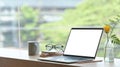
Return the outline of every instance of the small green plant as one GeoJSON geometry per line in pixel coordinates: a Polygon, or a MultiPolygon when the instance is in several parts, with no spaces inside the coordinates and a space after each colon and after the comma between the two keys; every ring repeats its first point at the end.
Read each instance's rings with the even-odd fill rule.
{"type": "Polygon", "coordinates": [[[107,35],[107,40],[110,39],[111,39],[112,43],[120,45],[120,40],[114,32],[114,31],[116,27],[120,22],[120,15],[115,16],[114,18],[110,19],[109,18],[110,24],[105,24],[104,29],[104,30],[107,35]]]}

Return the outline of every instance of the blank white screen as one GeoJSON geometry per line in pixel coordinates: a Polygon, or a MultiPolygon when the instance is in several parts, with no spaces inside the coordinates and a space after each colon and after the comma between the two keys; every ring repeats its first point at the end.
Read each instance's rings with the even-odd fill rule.
{"type": "Polygon", "coordinates": [[[66,48],[65,49],[64,54],[70,55],[85,56],[94,57],[96,53],[96,52],[99,42],[102,32],[102,29],[97,29],[99,30],[95,29],[96,30],[92,29],[86,29],[88,30],[84,29],[73,29],[72,28],[71,33],[69,36],[66,48]]]}

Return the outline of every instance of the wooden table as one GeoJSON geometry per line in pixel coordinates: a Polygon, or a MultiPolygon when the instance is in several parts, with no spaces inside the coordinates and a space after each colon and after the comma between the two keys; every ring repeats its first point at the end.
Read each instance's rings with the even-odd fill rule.
{"type": "Polygon", "coordinates": [[[36,59],[40,56],[28,56],[28,51],[27,50],[15,49],[1,48],[0,49],[0,67],[120,67],[120,59],[115,59],[115,62],[114,63],[110,63],[102,61],[103,62],[97,62],[85,63],[81,63],[67,64],[58,63],[50,62],[40,61],[36,59]]]}

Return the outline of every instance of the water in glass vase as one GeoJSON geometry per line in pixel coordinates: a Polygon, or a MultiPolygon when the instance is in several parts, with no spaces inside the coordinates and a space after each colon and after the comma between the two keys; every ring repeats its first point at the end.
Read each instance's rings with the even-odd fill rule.
{"type": "Polygon", "coordinates": [[[105,62],[114,62],[114,49],[113,42],[112,44],[110,39],[106,44],[105,49],[105,54],[104,58],[105,62]]]}

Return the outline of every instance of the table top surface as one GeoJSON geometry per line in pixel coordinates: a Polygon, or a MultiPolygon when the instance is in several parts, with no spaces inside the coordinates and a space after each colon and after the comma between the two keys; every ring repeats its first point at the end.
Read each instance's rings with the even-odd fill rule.
{"type": "MultiPolygon", "coordinates": [[[[13,58],[23,60],[33,61],[37,62],[41,62],[50,63],[58,64],[60,63],[48,62],[36,60],[39,58],[39,55],[33,56],[28,56],[28,51],[27,50],[17,49],[1,48],[0,49],[0,57],[11,58],[13,58]]],[[[102,61],[100,61],[104,59],[101,57],[102,58],[97,57],[96,58],[94,62],[87,62],[81,63],[67,64],[68,65],[77,66],[90,67],[120,67],[120,59],[114,59],[116,60],[112,63],[102,61]]]]}

